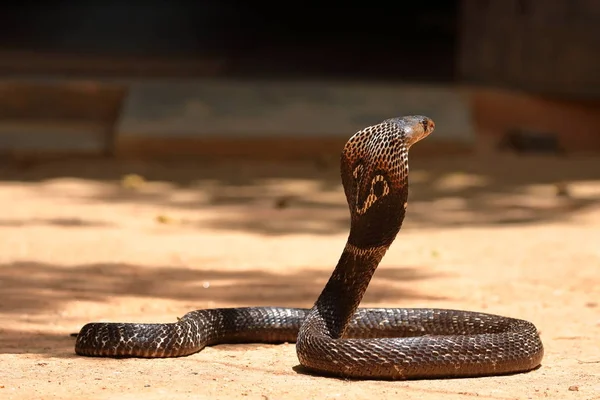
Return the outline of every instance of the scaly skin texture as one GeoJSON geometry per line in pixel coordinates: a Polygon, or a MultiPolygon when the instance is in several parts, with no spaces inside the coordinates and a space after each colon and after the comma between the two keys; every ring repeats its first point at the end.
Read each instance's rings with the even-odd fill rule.
{"type": "Polygon", "coordinates": [[[278,343],[297,341],[297,356],[304,367],[317,373],[352,378],[391,379],[438,378],[493,375],[529,371],[539,366],[543,356],[543,348],[536,326],[526,321],[489,314],[455,310],[433,309],[359,309],[359,304],[378,265],[400,230],[406,213],[408,194],[408,151],[411,146],[429,135],[434,129],[434,121],[422,115],[390,119],[357,132],[345,145],[341,158],[341,176],[351,215],[351,227],[346,245],[335,269],[312,309],[261,307],[197,310],[170,324],[94,323],[86,324],[78,334],[75,350],[77,354],[88,356],[129,357],[172,357],[188,355],[199,351],[207,345],[246,342],[278,343]]]}

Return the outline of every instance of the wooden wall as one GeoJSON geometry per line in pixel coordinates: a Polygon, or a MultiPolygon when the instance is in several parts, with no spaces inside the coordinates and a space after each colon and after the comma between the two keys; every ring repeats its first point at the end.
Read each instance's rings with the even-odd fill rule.
{"type": "Polygon", "coordinates": [[[563,98],[600,98],[600,0],[462,0],[458,25],[460,30],[459,61],[458,71],[461,79],[465,82],[526,91],[563,98]]]}

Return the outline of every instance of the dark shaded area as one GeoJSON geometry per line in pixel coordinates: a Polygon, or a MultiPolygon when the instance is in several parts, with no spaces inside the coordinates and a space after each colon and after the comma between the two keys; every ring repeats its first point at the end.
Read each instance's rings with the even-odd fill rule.
{"type": "Polygon", "coordinates": [[[78,2],[56,1],[41,4],[28,1],[5,3],[0,8],[0,73],[25,75],[32,74],[82,76],[199,76],[285,78],[310,78],[447,82],[457,82],[525,90],[553,97],[574,98],[597,98],[599,85],[597,70],[600,62],[598,49],[599,3],[595,0],[485,0],[475,1],[463,0],[378,3],[311,4],[229,1],[168,2],[156,0],[133,2],[83,0],[78,2]]]}
{"type": "MultiPolygon", "coordinates": [[[[270,306],[311,307],[330,275],[332,268],[320,270],[308,269],[292,274],[278,274],[267,272],[259,268],[254,270],[195,270],[172,266],[156,267],[143,267],[120,263],[106,263],[76,266],[67,268],[34,262],[18,262],[0,267],[0,279],[10,292],[11,307],[0,305],[0,311],[5,314],[42,314],[59,310],[62,303],[70,301],[101,301],[118,296],[132,296],[162,299],[183,300],[198,304],[198,309],[208,302],[219,304],[231,303],[248,306],[270,306]],[[211,282],[208,288],[203,287],[203,282],[211,282]]],[[[393,282],[409,282],[432,278],[425,267],[413,267],[387,266],[378,270],[365,301],[376,303],[406,299],[443,300],[442,296],[422,294],[409,289],[400,291],[392,287],[393,282]]]]}
{"type": "MultiPolygon", "coordinates": [[[[185,300],[190,303],[190,311],[198,308],[221,307],[225,304],[236,304],[240,306],[282,306],[310,308],[330,275],[328,268],[317,271],[310,269],[291,274],[273,274],[260,269],[244,271],[208,270],[194,270],[170,266],[151,268],[119,263],[107,263],[67,267],[24,261],[0,266],[0,280],[4,288],[0,300],[0,313],[17,318],[47,323],[69,317],[61,316],[61,308],[64,303],[74,301],[105,301],[116,296],[132,296],[165,299],[185,300]],[[204,289],[203,282],[210,282],[210,287],[204,289]]],[[[405,288],[399,290],[392,282],[413,282],[434,277],[423,267],[386,266],[378,271],[363,301],[374,303],[412,299],[439,300],[444,298],[435,294],[425,294],[405,288]]],[[[39,332],[21,332],[1,330],[0,353],[32,353],[56,356],[73,355],[73,340],[66,331],[64,336],[39,332]],[[38,341],[45,343],[52,342],[52,346],[37,346],[38,341]]],[[[152,314],[140,309],[140,314],[147,314],[147,322],[152,322],[152,314]]],[[[178,315],[173,315],[174,322],[178,315]]]]}
{"type": "MultiPolygon", "coordinates": [[[[97,55],[113,57],[150,57],[181,61],[197,59],[222,61],[220,75],[231,77],[334,77],[339,78],[452,80],[454,74],[457,27],[458,1],[390,3],[383,6],[358,3],[346,3],[342,5],[296,5],[234,1],[167,2],[154,0],[134,3],[86,0],[78,2],[56,2],[33,5],[29,2],[9,3],[0,8],[0,50],[54,54],[97,55]]],[[[205,70],[201,68],[196,72],[202,74],[205,70]]]]}

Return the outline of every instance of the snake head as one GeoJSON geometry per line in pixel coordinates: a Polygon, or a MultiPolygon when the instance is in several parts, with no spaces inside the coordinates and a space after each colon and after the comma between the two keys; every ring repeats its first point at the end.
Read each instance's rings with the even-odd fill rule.
{"type": "Polygon", "coordinates": [[[433,120],[424,116],[417,115],[415,116],[411,116],[392,118],[384,121],[384,123],[388,123],[395,124],[398,128],[404,134],[407,148],[409,148],[417,142],[427,137],[435,128],[435,124],[433,120]]]}
{"type": "Polygon", "coordinates": [[[344,147],[341,159],[341,167],[342,181],[351,213],[351,222],[350,243],[359,247],[390,245],[402,225],[408,198],[408,150],[415,143],[425,138],[433,131],[435,124],[430,118],[423,116],[408,116],[388,119],[378,124],[364,128],[351,137],[344,147]]]}

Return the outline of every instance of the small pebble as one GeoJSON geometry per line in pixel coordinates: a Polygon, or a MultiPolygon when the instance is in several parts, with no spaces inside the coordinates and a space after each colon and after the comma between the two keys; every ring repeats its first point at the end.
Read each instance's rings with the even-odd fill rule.
{"type": "Polygon", "coordinates": [[[175,222],[173,219],[168,216],[164,215],[157,215],[155,219],[156,221],[157,222],[163,224],[167,224],[175,222]]]}
{"type": "Polygon", "coordinates": [[[126,174],[128,175],[124,175],[121,179],[121,186],[128,189],[140,189],[146,182],[145,178],[137,174],[126,174]]]}
{"type": "Polygon", "coordinates": [[[579,386],[575,385],[570,385],[572,386],[569,386],[568,390],[571,391],[579,391],[579,386]]]}
{"type": "Polygon", "coordinates": [[[274,207],[277,209],[281,209],[288,208],[290,205],[291,200],[292,202],[292,197],[290,196],[283,196],[275,200],[274,207]]]}

